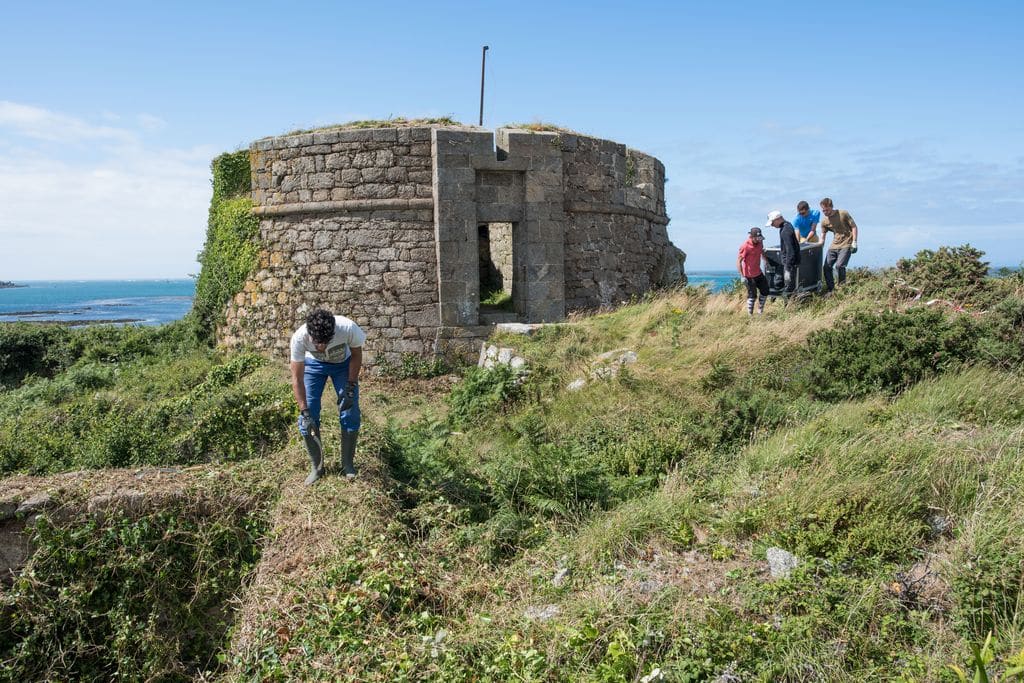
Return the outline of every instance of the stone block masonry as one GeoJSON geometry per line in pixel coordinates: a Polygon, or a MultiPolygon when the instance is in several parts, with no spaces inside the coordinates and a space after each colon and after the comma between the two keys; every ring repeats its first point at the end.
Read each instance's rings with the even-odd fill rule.
{"type": "Polygon", "coordinates": [[[541,133],[505,128],[494,133],[477,127],[421,126],[402,128],[331,130],[259,140],[250,147],[255,212],[260,218],[260,263],[230,304],[217,339],[226,346],[250,345],[286,356],[289,337],[311,309],[321,306],[354,319],[369,333],[365,356],[370,366],[378,357],[396,361],[404,354],[477,354],[477,342],[493,328],[480,314],[480,298],[497,283],[512,295],[513,319],[526,323],[561,321],[567,311],[610,306],[651,289],[684,281],[683,256],[667,239],[664,197],[664,167],[654,158],[609,141],[568,133],[541,133]]]}

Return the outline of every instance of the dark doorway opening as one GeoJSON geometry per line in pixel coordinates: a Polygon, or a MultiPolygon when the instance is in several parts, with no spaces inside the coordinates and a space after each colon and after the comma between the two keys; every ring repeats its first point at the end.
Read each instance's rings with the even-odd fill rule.
{"type": "Polygon", "coordinates": [[[513,223],[495,222],[478,225],[478,248],[480,307],[480,314],[504,312],[515,315],[513,266],[514,262],[513,247],[513,223]]]}

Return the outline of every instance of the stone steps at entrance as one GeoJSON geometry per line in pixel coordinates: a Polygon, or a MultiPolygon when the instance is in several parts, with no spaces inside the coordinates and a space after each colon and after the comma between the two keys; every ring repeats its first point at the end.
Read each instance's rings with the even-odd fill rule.
{"type": "Polygon", "coordinates": [[[494,325],[504,323],[518,322],[518,316],[515,312],[509,311],[487,311],[481,310],[479,313],[479,325],[494,325]]]}

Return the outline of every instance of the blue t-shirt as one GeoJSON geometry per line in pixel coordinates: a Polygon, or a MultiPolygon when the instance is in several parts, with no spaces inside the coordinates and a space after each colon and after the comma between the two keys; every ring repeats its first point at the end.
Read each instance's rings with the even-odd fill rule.
{"type": "Polygon", "coordinates": [[[792,225],[798,230],[800,237],[805,238],[810,234],[812,224],[816,224],[820,223],[820,212],[815,210],[809,210],[807,217],[799,214],[794,218],[792,225]]]}

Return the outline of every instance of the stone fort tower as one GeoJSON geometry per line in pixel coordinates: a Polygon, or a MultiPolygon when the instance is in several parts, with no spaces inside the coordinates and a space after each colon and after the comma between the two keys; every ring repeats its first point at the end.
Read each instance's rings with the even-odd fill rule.
{"type": "Polygon", "coordinates": [[[655,158],[610,141],[572,133],[448,126],[412,126],[395,128],[339,129],[262,139],[250,146],[254,211],[260,219],[260,261],[256,271],[230,303],[217,339],[228,347],[244,343],[285,354],[290,336],[312,308],[321,306],[354,319],[368,332],[365,358],[397,360],[402,354],[467,353],[500,322],[546,322],[562,320],[569,311],[609,306],[656,287],[685,282],[684,255],[667,239],[663,165],[655,158]],[[497,290],[511,294],[511,305],[499,310],[481,304],[481,296],[497,290]]]}

